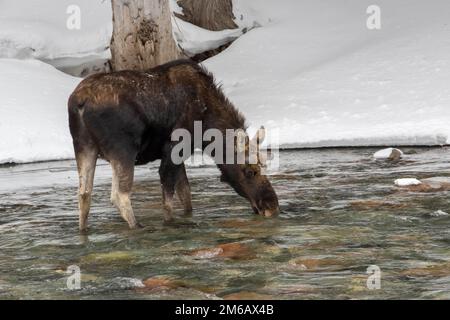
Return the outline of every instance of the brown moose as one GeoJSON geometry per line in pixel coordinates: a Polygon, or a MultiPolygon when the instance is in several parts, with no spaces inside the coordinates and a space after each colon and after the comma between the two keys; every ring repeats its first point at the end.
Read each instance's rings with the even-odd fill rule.
{"type": "MultiPolygon", "coordinates": [[[[68,107],[70,131],[72,136],[79,177],[79,226],[82,231],[87,230],[87,218],[89,214],[96,162],[99,157],[110,162],[113,174],[112,181],[111,201],[118,209],[131,228],[139,227],[133,212],[130,197],[132,189],[135,165],[142,165],[161,158],[159,172],[162,189],[166,221],[172,218],[174,192],[176,192],[187,214],[192,211],[190,188],[184,164],[174,164],[171,158],[171,150],[175,144],[171,139],[171,134],[175,129],[182,128],[192,132],[195,121],[202,121],[203,130],[214,128],[224,131],[228,129],[245,129],[245,120],[215,84],[212,75],[199,65],[188,60],[178,60],[152,69],[146,72],[130,71],[95,74],[83,80],[69,98],[68,107]]],[[[245,163],[243,164],[218,164],[221,174],[221,180],[228,183],[238,194],[249,200],[254,212],[266,216],[271,216],[279,213],[279,208],[277,196],[266,176],[261,173],[261,165],[245,163]]]]}

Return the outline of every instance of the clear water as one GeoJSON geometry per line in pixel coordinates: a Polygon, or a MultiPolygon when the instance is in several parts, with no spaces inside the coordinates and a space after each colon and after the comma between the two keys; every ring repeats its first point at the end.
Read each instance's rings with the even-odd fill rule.
{"type": "Polygon", "coordinates": [[[183,298],[206,299],[220,298],[331,299],[396,299],[403,298],[450,299],[450,215],[432,216],[436,210],[450,212],[450,196],[448,191],[420,192],[401,190],[393,185],[395,178],[450,176],[449,148],[433,149],[408,149],[406,159],[397,163],[377,162],[372,159],[373,149],[316,150],[281,152],[281,171],[270,178],[280,198],[282,213],[278,219],[266,219],[253,215],[250,206],[219,181],[217,168],[211,167],[188,168],[193,194],[194,216],[184,218],[178,205],[176,223],[164,225],[156,163],[138,169],[133,199],[136,216],[146,228],[131,232],[109,202],[110,168],[103,163],[98,167],[92,210],[89,220],[90,230],[88,236],[81,236],[77,229],[76,171],[74,161],[43,163],[0,168],[0,299],[104,299],[127,298],[138,299],[183,298]],[[206,248],[212,252],[217,245],[237,242],[240,250],[228,256],[196,254],[196,250],[206,248]],[[82,274],[80,290],[68,290],[65,270],[71,265],[79,266],[82,274]],[[366,285],[368,265],[377,265],[381,270],[381,290],[369,290],[366,285]],[[176,284],[167,287],[137,288],[139,281],[153,277],[166,277],[176,284]]]}

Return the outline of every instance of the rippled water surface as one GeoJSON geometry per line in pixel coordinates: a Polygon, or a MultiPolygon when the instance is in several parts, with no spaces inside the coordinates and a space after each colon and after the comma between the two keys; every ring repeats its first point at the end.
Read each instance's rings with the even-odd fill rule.
{"type": "Polygon", "coordinates": [[[76,169],[73,161],[43,163],[0,168],[0,299],[53,299],[125,298],[142,299],[179,298],[212,299],[221,298],[330,299],[417,298],[450,299],[450,218],[450,195],[447,187],[428,190],[397,188],[394,179],[405,177],[425,178],[450,175],[450,149],[407,149],[405,159],[395,164],[372,160],[373,149],[316,150],[280,152],[281,169],[271,179],[280,199],[282,214],[278,219],[267,219],[255,216],[247,203],[219,181],[217,169],[212,166],[188,168],[193,194],[194,215],[184,218],[178,205],[176,222],[168,225],[163,223],[157,163],[137,169],[133,199],[136,216],[145,228],[131,232],[109,202],[110,172],[108,165],[99,164],[87,237],[80,235],[77,229],[76,169]],[[367,267],[376,264],[381,270],[381,290],[369,290],[366,285],[367,267]],[[77,265],[81,271],[81,290],[67,289],[67,267],[77,265]]]}

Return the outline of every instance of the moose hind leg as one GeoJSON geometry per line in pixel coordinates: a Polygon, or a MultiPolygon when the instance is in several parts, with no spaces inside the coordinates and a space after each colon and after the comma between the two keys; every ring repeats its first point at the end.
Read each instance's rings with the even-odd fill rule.
{"type": "Polygon", "coordinates": [[[93,187],[96,164],[97,159],[98,155],[98,150],[95,148],[90,148],[77,153],[76,158],[79,176],[79,190],[78,194],[79,206],[79,227],[80,231],[87,231],[87,219],[89,214],[93,187]]]}
{"type": "Polygon", "coordinates": [[[131,194],[134,176],[134,161],[111,161],[112,171],[113,174],[112,181],[111,202],[114,204],[119,211],[122,217],[128,224],[131,229],[138,228],[142,226],[137,222],[132,207],[130,198],[131,194]]]}

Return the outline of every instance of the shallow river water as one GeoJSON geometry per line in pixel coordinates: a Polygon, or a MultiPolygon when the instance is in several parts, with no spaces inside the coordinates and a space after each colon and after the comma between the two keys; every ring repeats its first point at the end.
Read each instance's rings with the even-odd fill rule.
{"type": "Polygon", "coordinates": [[[192,217],[183,217],[178,203],[175,222],[164,225],[157,168],[157,163],[137,169],[133,199],[136,216],[145,227],[136,231],[129,230],[109,201],[111,169],[104,163],[98,167],[88,233],[85,237],[78,232],[75,162],[67,161],[0,167],[0,299],[74,299],[107,298],[159,299],[182,298],[207,299],[332,299],[392,299],[407,298],[450,299],[450,216],[445,214],[450,211],[450,188],[412,189],[395,187],[394,179],[408,177],[424,178],[450,176],[450,149],[409,148],[404,159],[396,163],[372,160],[373,149],[341,149],[286,151],[280,152],[280,171],[270,178],[279,196],[282,214],[274,220],[255,216],[247,203],[219,181],[218,170],[213,166],[187,168],[193,194],[194,213],[192,217]],[[381,270],[380,289],[369,289],[367,268],[374,264],[381,270]],[[81,273],[80,290],[66,273],[70,266],[77,266],[81,273]]]}

